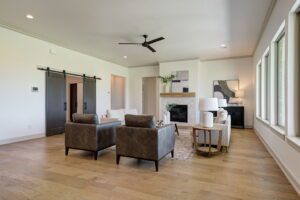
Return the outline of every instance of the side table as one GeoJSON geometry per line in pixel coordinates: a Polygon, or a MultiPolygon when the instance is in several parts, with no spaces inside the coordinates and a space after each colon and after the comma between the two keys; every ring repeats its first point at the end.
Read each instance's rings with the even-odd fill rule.
{"type": "MultiPolygon", "coordinates": [[[[212,154],[220,152],[222,144],[222,128],[215,124],[214,125],[213,127],[205,127],[198,125],[192,127],[193,131],[194,148],[196,152],[205,153],[209,156],[213,155],[212,154]],[[203,131],[204,137],[204,146],[199,146],[199,145],[196,138],[197,131],[203,131]],[[219,135],[218,139],[218,143],[217,148],[211,146],[211,138],[212,134],[217,134],[219,135]],[[206,136],[208,132],[208,147],[206,141],[206,136]]],[[[201,132],[200,134],[199,132],[199,138],[200,136],[201,132]]]]}

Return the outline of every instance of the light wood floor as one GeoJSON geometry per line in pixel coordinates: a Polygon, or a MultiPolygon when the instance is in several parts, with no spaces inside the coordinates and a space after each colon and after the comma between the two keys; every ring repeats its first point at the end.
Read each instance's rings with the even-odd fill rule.
{"type": "Polygon", "coordinates": [[[159,173],[154,171],[154,163],[145,161],[138,162],[134,159],[122,158],[119,167],[115,163],[115,152],[111,150],[103,151],[96,162],[90,153],[71,149],[68,157],[64,156],[64,141],[63,136],[57,136],[1,146],[0,151],[0,199],[18,200],[23,199],[68,199],[73,200],[98,199],[118,199],[122,200],[143,199],[176,199],[180,200],[187,199],[210,199],[219,200],[234,199],[277,200],[287,200],[300,199],[281,171],[252,130],[233,130],[231,147],[228,152],[211,158],[207,158],[195,155],[189,160],[175,160],[168,157],[161,161],[159,173]]]}

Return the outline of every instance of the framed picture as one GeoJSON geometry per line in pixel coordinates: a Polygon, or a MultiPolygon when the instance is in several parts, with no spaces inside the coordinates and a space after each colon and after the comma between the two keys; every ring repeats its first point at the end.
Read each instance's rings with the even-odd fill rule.
{"type": "Polygon", "coordinates": [[[172,92],[177,92],[181,93],[184,92],[189,92],[189,71],[175,71],[171,73],[175,77],[172,82],[172,92]]]}
{"type": "Polygon", "coordinates": [[[226,99],[229,103],[231,98],[235,98],[235,90],[236,92],[239,88],[239,80],[216,80],[214,81],[213,82],[213,97],[220,99],[226,99]]]}

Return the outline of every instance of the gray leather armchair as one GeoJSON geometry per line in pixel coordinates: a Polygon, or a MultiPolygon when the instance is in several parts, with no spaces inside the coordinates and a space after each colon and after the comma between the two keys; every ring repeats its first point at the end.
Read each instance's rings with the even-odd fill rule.
{"type": "Polygon", "coordinates": [[[109,147],[115,145],[116,131],[116,127],[122,123],[118,121],[103,123],[99,124],[97,115],[91,114],[73,114],[73,122],[66,123],[65,138],[65,154],[68,155],[69,149],[76,149],[90,151],[94,152],[94,159],[97,160],[99,150],[101,150],[109,147]]]}
{"type": "Polygon", "coordinates": [[[168,154],[171,153],[172,157],[174,157],[175,133],[175,126],[171,124],[162,127],[156,128],[156,124],[154,116],[138,115],[125,115],[125,126],[118,126],[116,130],[116,161],[118,165],[121,156],[147,160],[154,161],[155,163],[156,171],[158,171],[159,165],[159,161],[168,154]]]}

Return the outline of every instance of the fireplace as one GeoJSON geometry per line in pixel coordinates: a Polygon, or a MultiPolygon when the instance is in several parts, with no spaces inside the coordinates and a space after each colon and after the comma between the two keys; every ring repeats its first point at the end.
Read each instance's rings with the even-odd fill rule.
{"type": "Polygon", "coordinates": [[[176,105],[171,109],[170,114],[170,121],[175,122],[182,122],[187,123],[188,121],[188,105],[176,105]]]}

